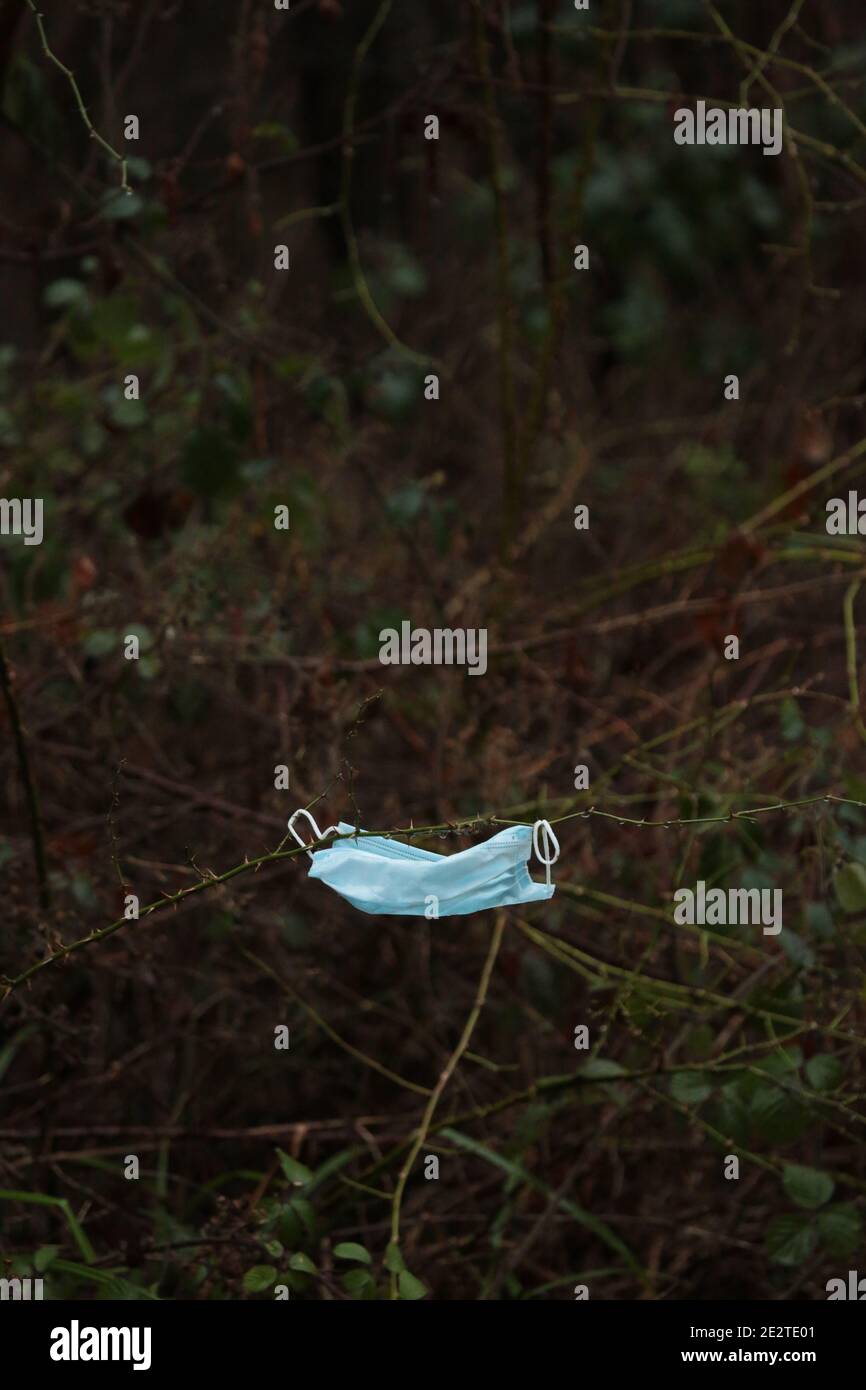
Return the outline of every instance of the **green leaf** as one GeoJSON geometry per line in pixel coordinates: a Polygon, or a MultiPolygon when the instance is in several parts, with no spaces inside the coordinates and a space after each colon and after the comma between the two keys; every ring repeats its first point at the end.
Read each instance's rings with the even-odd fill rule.
{"type": "Polygon", "coordinates": [[[809,1115],[807,1109],[797,1098],[781,1088],[761,1085],[755,1092],[748,1109],[750,1123],[758,1137],[770,1144],[790,1142],[799,1137],[809,1125],[809,1115]]]}
{"type": "Polygon", "coordinates": [[[259,1293],[271,1287],[277,1279],[277,1269],[269,1265],[256,1265],[247,1270],[243,1279],[243,1288],[246,1293],[259,1293]]]}
{"type": "Polygon", "coordinates": [[[127,159],[127,168],[128,176],[140,181],[145,181],[151,177],[152,167],[147,159],[137,156],[129,156],[127,159]]]}
{"type": "Polygon", "coordinates": [[[273,471],[275,464],[275,460],[271,458],[258,458],[247,460],[239,466],[239,476],[245,482],[256,484],[266,479],[273,471]]]}
{"type": "Polygon", "coordinates": [[[866,778],[853,772],[844,773],[844,783],[846,792],[849,797],[855,800],[866,801],[866,778]]]}
{"type": "Polygon", "coordinates": [[[625,1069],[619,1064],[611,1059],[597,1058],[590,1058],[577,1068],[577,1072],[586,1079],[603,1080],[614,1079],[625,1074],[625,1069]]]}
{"type": "Polygon", "coordinates": [[[375,1297],[376,1287],[374,1279],[366,1269],[353,1269],[344,1275],[341,1281],[343,1287],[352,1298],[368,1299],[375,1297]]]}
{"type": "Polygon", "coordinates": [[[863,1236],[863,1225],[861,1215],[855,1206],[850,1203],[832,1205],[819,1213],[817,1217],[818,1234],[822,1245],[832,1254],[839,1257],[846,1257],[855,1253],[860,1247],[863,1236]]]}
{"type": "Polygon", "coordinates": [[[61,1247],[58,1245],[47,1245],[39,1248],[35,1253],[33,1260],[33,1264],[36,1271],[41,1274],[46,1270],[56,1257],[59,1252],[61,1247]]]}
{"type": "Polygon", "coordinates": [[[46,289],[43,296],[43,301],[47,308],[56,308],[85,307],[88,303],[88,292],[86,286],[77,280],[66,278],[61,278],[51,283],[46,289]]]}
{"type": "Polygon", "coordinates": [[[103,1297],[111,1299],[124,1298],[133,1298],[137,1300],[160,1301],[152,1286],[148,1288],[133,1284],[120,1278],[116,1272],[92,1269],[73,1261],[56,1258],[51,1265],[52,1273],[60,1273],[72,1275],[76,1279],[95,1284],[99,1288],[105,1290],[103,1297]]]}
{"type": "Polygon", "coordinates": [[[98,629],[89,633],[82,642],[82,647],[85,655],[94,658],[103,656],[113,651],[119,652],[121,648],[120,639],[116,631],[107,629],[98,629]]]}
{"type": "Polygon", "coordinates": [[[136,636],[138,640],[140,653],[144,653],[153,647],[155,639],[149,628],[141,624],[133,622],[128,625],[123,633],[124,643],[127,636],[136,636]]]}
{"type": "Polygon", "coordinates": [[[145,679],[153,679],[158,675],[161,669],[161,665],[158,659],[151,655],[142,655],[137,664],[137,672],[139,676],[145,679]]]}
{"type": "Polygon", "coordinates": [[[362,1246],[358,1244],[350,1242],[344,1242],[337,1245],[334,1249],[333,1253],[335,1258],[359,1262],[367,1265],[371,1264],[371,1257],[368,1251],[362,1246]]]}
{"type": "Polygon", "coordinates": [[[805,1072],[810,1085],[816,1090],[821,1091],[834,1090],[840,1085],[843,1074],[843,1067],[839,1059],[830,1054],[816,1054],[806,1063],[805,1072]]]}
{"type": "Polygon", "coordinates": [[[251,132],[256,139],[269,139],[278,143],[280,148],[287,154],[294,154],[299,147],[298,139],[289,129],[280,122],[268,121],[256,125],[251,132]]]}
{"type": "Polygon", "coordinates": [[[314,1209],[307,1199],[299,1195],[293,1198],[286,1208],[286,1216],[290,1225],[294,1226],[294,1233],[291,1239],[286,1239],[286,1244],[295,1244],[304,1239],[304,1231],[311,1239],[316,1233],[316,1221],[314,1209]]]}
{"type": "Polygon", "coordinates": [[[100,216],[107,220],[128,220],[138,215],[144,207],[144,201],[137,193],[120,190],[111,190],[104,196],[100,216]]]}
{"type": "Polygon", "coordinates": [[[277,1152],[283,1173],[290,1183],[297,1186],[302,1186],[310,1182],[313,1177],[312,1171],[277,1147],[277,1152]]]}
{"type": "Polygon", "coordinates": [[[405,1266],[401,1252],[398,1244],[391,1242],[387,1247],[384,1259],[384,1265],[385,1269],[392,1273],[399,1273],[405,1271],[405,1266]]]}
{"type": "Polygon", "coordinates": [[[345,384],[338,378],[325,375],[317,375],[307,385],[304,392],[305,398],[311,410],[320,418],[329,424],[339,438],[345,438],[348,434],[350,423],[350,410],[348,393],[345,384]]]}
{"type": "Polygon", "coordinates": [[[296,1272],[315,1275],[317,1272],[316,1266],[309,1257],[303,1252],[296,1252],[289,1258],[289,1268],[296,1272]]]}
{"type": "Polygon", "coordinates": [[[845,912],[853,913],[866,909],[866,866],[852,860],[837,871],[832,881],[837,900],[845,912]]]}
{"type": "Polygon", "coordinates": [[[815,954],[811,947],[796,933],[788,927],[780,936],[780,943],[785,953],[795,966],[802,968],[809,968],[815,964],[815,954]]]}
{"type": "Polygon", "coordinates": [[[110,399],[109,412],[112,422],[120,428],[133,430],[147,423],[148,413],[145,405],[141,400],[127,399],[121,395],[110,399]]]}
{"type": "Polygon", "coordinates": [[[786,1164],[783,1173],[783,1185],[789,1197],[799,1206],[809,1209],[813,1209],[823,1205],[829,1200],[833,1193],[835,1185],[833,1180],[829,1175],[805,1166],[794,1164],[786,1164]]]}
{"type": "Polygon", "coordinates": [[[415,521],[423,508],[426,498],[425,490],[420,484],[413,480],[400,486],[386,497],[386,506],[388,514],[395,522],[401,525],[408,525],[415,521]]]}
{"type": "Polygon", "coordinates": [[[424,1285],[407,1270],[403,1268],[398,1277],[398,1291],[401,1299],[414,1301],[424,1298],[428,1291],[424,1285]]]}
{"type": "Polygon", "coordinates": [[[835,930],[831,912],[825,903],[809,902],[805,908],[805,920],[810,931],[824,940],[832,938],[835,930]]]}
{"type": "Polygon", "coordinates": [[[784,1077],[799,1070],[802,1065],[803,1059],[802,1049],[795,1044],[784,1048],[780,1047],[755,1062],[756,1069],[772,1077],[784,1077]]]}
{"type": "Polygon", "coordinates": [[[57,1209],[61,1212],[84,1259],[89,1266],[96,1262],[96,1253],[67,1199],[40,1193],[31,1193],[19,1190],[0,1189],[0,1200],[33,1204],[57,1209]]]}
{"type": "Polygon", "coordinates": [[[427,274],[423,266],[405,246],[393,244],[387,248],[386,262],[381,271],[382,280],[388,290],[399,297],[416,298],[424,294],[428,286],[427,274]]]}
{"type": "Polygon", "coordinates": [[[816,1229],[809,1218],[799,1214],[786,1214],[775,1219],[768,1229],[766,1242],[768,1255],[771,1261],[789,1267],[801,1265],[808,1257],[814,1248],[817,1238],[816,1229]]]}
{"type": "Polygon", "coordinates": [[[390,366],[383,370],[376,380],[369,384],[366,393],[366,402],[369,409],[391,423],[401,423],[408,419],[417,406],[420,398],[418,374],[413,369],[396,366],[390,366]]]}
{"type": "Polygon", "coordinates": [[[780,707],[780,722],[782,737],[787,741],[798,741],[803,737],[806,727],[797,702],[789,696],[782,703],[780,707]]]}
{"type": "Polygon", "coordinates": [[[673,1098],[684,1104],[698,1104],[705,1100],[712,1092],[712,1083],[707,1078],[706,1074],[698,1071],[690,1071],[677,1073],[672,1076],[670,1083],[670,1092],[673,1098]]]}
{"type": "MultiPolygon", "coordinates": [[[[316,1168],[312,1182],[309,1186],[309,1192],[313,1193],[322,1185],[327,1182],[338,1172],[349,1163],[366,1152],[363,1146],[358,1145],[345,1149],[334,1154],[316,1168]]],[[[311,1231],[315,1229],[315,1219],[313,1215],[311,1231]]],[[[295,1201],[302,1200],[296,1197],[295,1201]]]]}

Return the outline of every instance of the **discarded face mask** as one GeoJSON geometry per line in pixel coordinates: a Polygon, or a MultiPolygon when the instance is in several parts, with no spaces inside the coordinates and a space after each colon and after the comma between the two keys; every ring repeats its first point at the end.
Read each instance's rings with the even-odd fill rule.
{"type": "Polygon", "coordinates": [[[318,841],[333,833],[346,837],[327,849],[311,852],[309,877],[323,881],[359,910],[376,915],[422,916],[431,919],[550,899],[556,890],[551,880],[551,866],[559,857],[560,847],[547,820],[506,828],[483,843],[451,855],[443,855],[382,837],[360,833],[351,825],[342,822],[321,832],[307,809],[301,808],[289,820],[288,829],[300,845],[304,844],[293,825],[299,814],[307,817],[318,841]],[[542,883],[530,879],[528,863],[531,851],[546,868],[546,881],[542,883]]]}

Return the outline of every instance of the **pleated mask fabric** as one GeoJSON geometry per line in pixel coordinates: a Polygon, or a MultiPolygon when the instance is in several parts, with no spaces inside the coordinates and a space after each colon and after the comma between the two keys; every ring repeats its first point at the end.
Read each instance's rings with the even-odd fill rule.
{"type": "Polygon", "coordinates": [[[444,855],[383,837],[358,833],[354,826],[342,822],[321,833],[309,813],[302,809],[291,818],[288,829],[302,845],[293,823],[299,814],[307,815],[318,840],[334,832],[343,837],[330,847],[312,852],[309,877],[323,882],[361,912],[376,915],[420,916],[434,919],[550,899],[555,891],[549,869],[559,856],[559,846],[548,821],[505,828],[486,841],[451,855],[444,855]],[[533,849],[546,870],[546,882],[535,882],[529,874],[529,859],[533,849]]]}

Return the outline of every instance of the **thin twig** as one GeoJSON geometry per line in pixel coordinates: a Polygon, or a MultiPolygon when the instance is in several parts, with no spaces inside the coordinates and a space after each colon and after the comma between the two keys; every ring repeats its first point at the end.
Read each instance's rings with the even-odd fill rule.
{"type": "Polygon", "coordinates": [[[854,613],[854,602],[861,585],[861,579],[857,578],[846,591],[843,603],[843,610],[846,641],[846,662],[849,687],[851,712],[856,730],[864,743],[866,743],[866,729],[863,722],[861,711],[857,664],[856,627],[854,613]]]}
{"type": "Polygon", "coordinates": [[[127,181],[127,159],[116,150],[97,132],[90,118],[74,73],[58,58],[49,45],[43,23],[43,17],[37,8],[35,0],[26,0],[28,7],[33,14],[39,34],[44,55],[52,63],[65,75],[72,90],[79,112],[91,139],[102,147],[113,161],[119,165],[121,177],[121,190],[127,194],[131,194],[132,190],[127,181]]]}
{"type": "Polygon", "coordinates": [[[241,954],[276,983],[295,1003],[301,1007],[323,1032],[345,1051],[396,1084],[424,1096],[430,1096],[430,1088],[423,1086],[397,1074],[344,1039],[332,1027],[295,989],[264,961],[252,952],[243,947],[239,947],[241,954]]]}
{"type": "MultiPolygon", "coordinates": [[[[391,1226],[391,1245],[399,1248],[401,1205],[408,1178],[421,1147],[427,1136],[439,1101],[452,1075],[468,1046],[486,999],[491,977],[504,930],[506,916],[501,910],[497,914],[490,945],[481,974],[474,1004],[468,1016],[458,1043],[447,1062],[428,1102],[414,1141],[402,1165],[392,1201],[391,1226]]],[[[391,1299],[398,1298],[398,1279],[396,1273],[392,1272],[390,1286],[391,1299]]]]}
{"type": "MultiPolygon", "coordinates": [[[[215,874],[174,894],[168,894],[141,909],[138,920],[169,907],[176,907],[190,897],[272,863],[293,858],[312,849],[325,849],[342,838],[367,837],[390,838],[395,836],[412,837],[471,833],[483,827],[528,824],[491,813],[474,816],[464,821],[421,827],[411,826],[337,834],[305,846],[288,850],[278,849],[244,861],[219,875],[215,874]]],[[[643,829],[685,827],[701,824],[728,824],[766,814],[823,803],[855,806],[866,810],[866,802],[829,793],[820,793],[809,797],[714,815],[656,820],[630,818],[618,812],[606,811],[594,805],[550,818],[550,824],[555,825],[576,819],[603,818],[643,829]]],[[[14,977],[0,976],[0,1002],[16,988],[48,966],[77,952],[85,947],[110,936],[130,924],[130,920],[124,917],[62,947],[14,977]]]]}

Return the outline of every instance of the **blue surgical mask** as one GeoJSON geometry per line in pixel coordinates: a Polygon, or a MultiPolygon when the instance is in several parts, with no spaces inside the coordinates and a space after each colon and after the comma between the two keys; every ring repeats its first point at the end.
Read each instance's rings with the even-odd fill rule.
{"type": "Polygon", "coordinates": [[[559,845],[547,820],[506,828],[485,842],[449,856],[357,831],[344,822],[320,832],[309,812],[303,808],[292,815],[288,828],[299,844],[303,843],[293,826],[298,815],[306,815],[319,841],[333,832],[345,837],[329,848],[311,853],[310,878],[322,880],[359,910],[376,915],[422,916],[433,919],[548,899],[555,893],[549,868],[559,858],[559,845]],[[528,861],[532,849],[546,869],[546,882],[535,882],[529,876],[528,861]]]}

